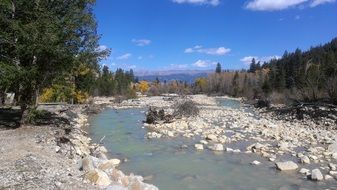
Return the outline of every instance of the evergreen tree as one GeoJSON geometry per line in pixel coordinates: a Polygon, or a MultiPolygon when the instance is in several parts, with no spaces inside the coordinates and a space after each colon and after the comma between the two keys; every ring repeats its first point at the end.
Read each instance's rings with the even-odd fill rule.
{"type": "Polygon", "coordinates": [[[255,73],[257,69],[256,67],[256,63],[255,58],[253,58],[251,63],[250,66],[249,72],[251,73],[255,73]]]}
{"type": "Polygon", "coordinates": [[[219,63],[218,62],[216,68],[215,73],[219,73],[218,74],[222,72],[221,64],[219,63]]]}

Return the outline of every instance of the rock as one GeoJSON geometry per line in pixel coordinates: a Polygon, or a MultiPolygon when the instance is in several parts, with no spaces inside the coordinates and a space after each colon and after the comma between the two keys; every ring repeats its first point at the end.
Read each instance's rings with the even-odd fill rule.
{"type": "Polygon", "coordinates": [[[233,150],[233,153],[240,153],[242,151],[240,149],[237,149],[233,150]]]}
{"type": "Polygon", "coordinates": [[[141,180],[137,179],[133,179],[132,183],[131,181],[130,183],[131,183],[128,189],[133,190],[158,190],[158,188],[152,185],[141,182],[141,180]]]}
{"type": "Polygon", "coordinates": [[[198,150],[203,150],[204,148],[202,144],[195,144],[195,148],[198,150]]]}
{"type": "Polygon", "coordinates": [[[111,184],[111,180],[110,180],[108,175],[104,172],[100,170],[96,169],[90,171],[85,174],[85,179],[86,179],[92,183],[101,187],[105,187],[111,184]]]}
{"type": "Polygon", "coordinates": [[[299,172],[299,173],[307,175],[310,175],[310,170],[305,168],[301,168],[299,172]]]}
{"type": "Polygon", "coordinates": [[[91,156],[88,156],[82,159],[82,165],[81,167],[83,171],[87,171],[94,170],[94,165],[93,160],[91,156]]]}
{"type": "Polygon", "coordinates": [[[224,149],[223,145],[221,144],[214,144],[212,150],[217,151],[223,151],[224,149]]]}
{"type": "Polygon", "coordinates": [[[98,168],[102,170],[107,170],[115,167],[119,165],[121,161],[118,159],[113,159],[106,161],[99,165],[98,168]]]}
{"type": "Polygon", "coordinates": [[[318,169],[314,169],[313,171],[312,169],[311,176],[311,180],[318,181],[320,181],[324,179],[322,174],[320,170],[318,169]]]}
{"type": "Polygon", "coordinates": [[[328,151],[332,153],[333,154],[335,154],[336,153],[337,155],[337,141],[333,143],[328,146],[328,151]]]}
{"type": "Polygon", "coordinates": [[[337,160],[337,153],[332,153],[332,158],[336,160],[337,160]]]}
{"type": "Polygon", "coordinates": [[[200,140],[200,143],[206,145],[209,143],[205,140],[200,140]]]}
{"type": "Polygon", "coordinates": [[[282,142],[278,143],[278,146],[279,150],[286,151],[288,150],[289,144],[286,142],[282,142]]]}
{"type": "Polygon", "coordinates": [[[256,160],[250,163],[253,165],[258,165],[262,164],[258,161],[256,160]]]}
{"type": "Polygon", "coordinates": [[[292,161],[288,161],[284,162],[277,162],[276,165],[277,169],[281,170],[281,171],[296,170],[298,167],[298,165],[292,161]]]}
{"type": "Polygon", "coordinates": [[[56,146],[55,148],[55,152],[58,153],[60,152],[61,148],[62,147],[56,146]]]}
{"type": "Polygon", "coordinates": [[[332,170],[336,170],[337,168],[337,164],[329,163],[329,168],[332,170]]]}
{"type": "Polygon", "coordinates": [[[337,172],[335,171],[330,171],[329,174],[335,178],[336,180],[337,178],[337,172]]]}
{"type": "Polygon", "coordinates": [[[167,134],[169,137],[174,137],[174,133],[172,131],[168,131],[167,134]]]}
{"type": "Polygon", "coordinates": [[[227,152],[233,152],[234,150],[232,148],[228,148],[227,146],[226,151],[227,152]]]}
{"type": "Polygon", "coordinates": [[[330,180],[335,179],[330,175],[325,175],[324,178],[326,180],[330,180]]]}
{"type": "Polygon", "coordinates": [[[301,157],[300,161],[302,162],[300,163],[306,164],[310,164],[310,160],[308,156],[303,156],[304,157],[301,157]]]}
{"type": "Polygon", "coordinates": [[[104,153],[108,153],[108,150],[103,146],[99,146],[96,150],[96,151],[104,153]]]}
{"type": "Polygon", "coordinates": [[[218,140],[216,135],[212,134],[208,134],[210,135],[207,135],[206,140],[207,140],[215,142],[218,140]]]}

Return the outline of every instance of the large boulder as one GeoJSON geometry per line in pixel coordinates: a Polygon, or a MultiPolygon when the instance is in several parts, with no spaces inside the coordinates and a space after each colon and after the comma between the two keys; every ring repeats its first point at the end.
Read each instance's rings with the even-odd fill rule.
{"type": "Polygon", "coordinates": [[[107,170],[115,167],[119,165],[121,162],[119,159],[110,159],[112,160],[108,160],[99,165],[98,168],[102,170],[107,170]]]}
{"type": "Polygon", "coordinates": [[[98,169],[95,169],[90,171],[85,174],[85,179],[86,179],[92,183],[101,187],[106,187],[111,184],[111,181],[108,175],[104,172],[98,169]]]}
{"type": "Polygon", "coordinates": [[[281,170],[282,171],[296,170],[298,167],[298,165],[292,161],[288,161],[284,162],[277,162],[276,165],[277,169],[281,170]]]}
{"type": "Polygon", "coordinates": [[[318,169],[314,169],[313,171],[312,169],[311,176],[311,180],[320,181],[324,179],[324,178],[320,170],[318,169]]]}

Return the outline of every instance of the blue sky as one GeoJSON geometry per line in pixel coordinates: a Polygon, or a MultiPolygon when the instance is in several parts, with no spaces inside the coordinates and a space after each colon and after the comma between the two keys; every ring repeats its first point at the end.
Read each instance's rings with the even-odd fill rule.
{"type": "Polygon", "coordinates": [[[132,69],[137,71],[150,70],[207,70],[215,68],[215,63],[220,62],[224,69],[236,69],[247,68],[252,57],[262,61],[275,57],[282,56],[285,50],[294,51],[297,47],[306,50],[312,46],[326,43],[337,36],[337,0],[97,0],[94,12],[98,21],[98,33],[102,35],[100,42],[102,48],[108,47],[112,50],[111,56],[101,63],[107,65],[113,70],[117,68],[132,69]]]}

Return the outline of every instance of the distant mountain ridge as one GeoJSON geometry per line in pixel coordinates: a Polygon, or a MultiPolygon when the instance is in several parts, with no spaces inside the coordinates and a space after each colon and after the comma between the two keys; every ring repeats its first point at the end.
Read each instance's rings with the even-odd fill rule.
{"type": "Polygon", "coordinates": [[[207,77],[208,75],[209,74],[214,72],[215,71],[207,70],[169,70],[165,71],[146,71],[136,72],[136,74],[135,74],[138,78],[140,80],[154,81],[157,77],[161,82],[174,80],[183,81],[188,83],[192,83],[198,78],[203,77],[207,77]]]}

